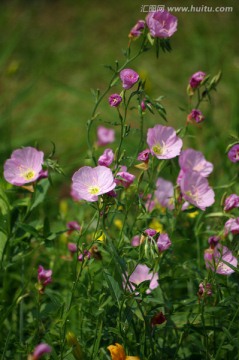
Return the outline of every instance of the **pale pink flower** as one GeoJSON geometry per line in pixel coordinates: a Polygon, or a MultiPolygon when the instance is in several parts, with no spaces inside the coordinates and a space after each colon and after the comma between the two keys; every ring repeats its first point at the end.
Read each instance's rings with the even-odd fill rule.
{"type": "Polygon", "coordinates": [[[198,87],[201,83],[205,77],[207,75],[204,72],[200,71],[199,71],[195,73],[191,76],[189,83],[191,87],[192,88],[194,89],[198,87]]]}
{"type": "Polygon", "coordinates": [[[165,180],[162,178],[158,178],[157,182],[156,183],[156,187],[155,196],[158,202],[161,206],[170,209],[168,210],[173,210],[174,208],[174,189],[173,184],[169,181],[165,180]]]}
{"type": "Polygon", "coordinates": [[[116,184],[124,187],[127,188],[132,184],[135,179],[135,176],[132,174],[128,172],[124,171],[121,171],[116,174],[116,178],[115,180],[116,184]]]}
{"type": "Polygon", "coordinates": [[[232,208],[236,208],[239,207],[239,196],[235,194],[233,194],[229,195],[225,200],[224,205],[224,211],[228,211],[234,209],[232,208]]]}
{"type": "Polygon", "coordinates": [[[145,21],[143,20],[138,20],[138,21],[130,31],[129,36],[128,34],[129,38],[137,38],[141,35],[142,31],[145,27],[145,21]]]}
{"type": "Polygon", "coordinates": [[[201,176],[198,172],[194,171],[190,172],[186,172],[182,177],[180,182],[180,186],[182,194],[185,200],[191,204],[203,210],[210,206],[214,203],[214,199],[215,195],[211,187],[210,187],[206,178],[201,176]]]}
{"type": "Polygon", "coordinates": [[[201,176],[206,177],[210,175],[213,170],[213,164],[207,161],[206,160],[203,154],[199,151],[194,150],[189,148],[181,152],[180,156],[179,157],[179,163],[180,167],[183,172],[193,171],[198,172],[201,176]]]}
{"type": "Polygon", "coordinates": [[[104,166],[98,166],[94,168],[88,166],[84,166],[76,172],[74,174],[72,178],[73,183],[72,188],[80,198],[92,202],[97,201],[99,196],[107,193],[114,189],[116,185],[112,172],[110,169],[104,166]]]}
{"type": "Polygon", "coordinates": [[[239,162],[239,144],[236,144],[232,146],[228,152],[228,157],[230,161],[234,163],[239,162]]]}
{"type": "Polygon", "coordinates": [[[170,239],[167,233],[161,233],[158,238],[157,241],[157,246],[159,251],[162,252],[168,249],[171,245],[172,244],[170,239]]]}
{"type": "Polygon", "coordinates": [[[97,145],[100,146],[105,146],[115,141],[115,133],[114,129],[105,128],[104,126],[99,126],[97,129],[97,138],[98,136],[97,145]]]}
{"type": "Polygon", "coordinates": [[[120,72],[120,80],[121,78],[123,88],[127,90],[131,88],[139,79],[139,75],[133,70],[131,69],[125,69],[120,72]]]}
{"type": "Polygon", "coordinates": [[[135,289],[135,285],[139,285],[141,283],[147,280],[150,280],[149,290],[148,288],[146,292],[148,294],[154,289],[158,287],[158,275],[159,274],[150,272],[150,267],[149,269],[146,265],[140,264],[138,264],[129,278],[129,281],[133,290],[135,289]]]}
{"type": "Polygon", "coordinates": [[[237,218],[232,218],[227,221],[224,226],[225,234],[227,234],[231,232],[233,234],[239,234],[239,217],[237,218]]]}
{"type": "Polygon", "coordinates": [[[32,358],[32,360],[37,360],[41,358],[44,354],[51,353],[52,349],[51,348],[48,344],[44,343],[40,343],[42,344],[37,345],[34,350],[32,358]]]}
{"type": "Polygon", "coordinates": [[[146,23],[149,29],[151,36],[155,37],[164,38],[168,38],[172,36],[177,30],[177,18],[165,10],[163,11],[150,12],[146,17],[146,23]]]}
{"type": "Polygon", "coordinates": [[[139,235],[135,235],[131,240],[131,244],[134,248],[135,247],[140,245],[140,236],[139,235]]]}
{"type": "Polygon", "coordinates": [[[105,149],[105,150],[101,156],[99,157],[98,161],[98,165],[109,167],[112,163],[114,159],[114,154],[112,149],[108,148],[109,149],[105,149]]]}
{"type": "Polygon", "coordinates": [[[12,184],[17,186],[21,186],[25,184],[30,183],[38,179],[42,171],[42,167],[43,163],[44,153],[32,147],[26,147],[24,148],[15,150],[12,154],[10,159],[7,160],[4,165],[4,176],[7,181],[12,184]]]}
{"type": "Polygon", "coordinates": [[[175,157],[179,155],[183,144],[181,139],[176,135],[176,131],[171,127],[164,126],[158,124],[153,127],[148,129],[147,136],[147,142],[150,148],[151,154],[155,156],[159,159],[170,159],[175,157]]]}
{"type": "Polygon", "coordinates": [[[218,244],[214,249],[210,248],[206,250],[205,249],[204,257],[206,268],[207,268],[217,272],[216,273],[223,275],[229,275],[233,273],[234,271],[233,269],[224,263],[224,261],[230,264],[235,267],[237,267],[237,262],[238,264],[237,258],[233,256],[232,252],[225,246],[218,244]]]}

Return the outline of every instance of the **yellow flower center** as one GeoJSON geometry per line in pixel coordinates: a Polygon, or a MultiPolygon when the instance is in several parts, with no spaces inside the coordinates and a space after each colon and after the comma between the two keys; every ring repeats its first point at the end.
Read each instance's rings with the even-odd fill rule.
{"type": "Polygon", "coordinates": [[[97,195],[99,193],[100,189],[98,186],[90,186],[88,190],[91,195],[97,195]]]}
{"type": "Polygon", "coordinates": [[[25,180],[29,181],[33,179],[35,176],[35,171],[29,169],[30,170],[26,170],[28,171],[24,172],[22,176],[23,176],[25,180]]]}

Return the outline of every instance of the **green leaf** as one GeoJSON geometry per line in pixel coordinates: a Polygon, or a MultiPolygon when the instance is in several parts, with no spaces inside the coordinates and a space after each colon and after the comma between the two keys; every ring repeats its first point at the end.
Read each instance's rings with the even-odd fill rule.
{"type": "Polygon", "coordinates": [[[35,208],[41,203],[42,203],[45,197],[48,190],[50,184],[49,183],[48,179],[42,179],[39,184],[38,183],[36,187],[34,201],[30,209],[31,211],[35,208]]]}
{"type": "Polygon", "coordinates": [[[119,286],[117,282],[108,272],[104,271],[103,273],[109,288],[113,298],[117,301],[118,305],[122,294],[122,291],[119,286]]]}

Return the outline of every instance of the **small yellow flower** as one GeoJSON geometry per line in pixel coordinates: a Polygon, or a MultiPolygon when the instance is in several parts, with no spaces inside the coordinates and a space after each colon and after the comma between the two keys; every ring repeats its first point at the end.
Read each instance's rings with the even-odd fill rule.
{"type": "Polygon", "coordinates": [[[140,358],[136,356],[126,356],[125,351],[122,345],[121,345],[117,343],[115,345],[111,345],[107,348],[110,352],[112,360],[140,360],[140,358]]]}
{"type": "Polygon", "coordinates": [[[116,219],[115,221],[114,219],[114,224],[120,231],[122,229],[123,225],[123,224],[122,220],[118,219],[116,219]]]}
{"type": "Polygon", "coordinates": [[[163,231],[163,227],[161,223],[155,218],[154,217],[149,225],[149,228],[156,230],[156,231],[161,233],[163,231]]]}
{"type": "Polygon", "coordinates": [[[187,214],[187,216],[190,218],[195,218],[199,213],[197,210],[195,211],[187,214]]]}

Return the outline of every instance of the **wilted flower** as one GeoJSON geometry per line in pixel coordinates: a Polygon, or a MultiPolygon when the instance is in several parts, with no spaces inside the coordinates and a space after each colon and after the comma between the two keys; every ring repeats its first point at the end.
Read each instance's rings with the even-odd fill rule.
{"type": "Polygon", "coordinates": [[[149,159],[150,149],[146,149],[144,150],[138,154],[137,160],[141,161],[148,162],[149,159]]]}
{"type": "Polygon", "coordinates": [[[189,83],[191,87],[192,88],[194,89],[198,87],[201,83],[205,77],[207,75],[204,72],[200,71],[199,71],[195,73],[191,76],[189,83]]]}
{"type": "Polygon", "coordinates": [[[172,244],[170,239],[167,233],[161,233],[158,238],[157,241],[157,246],[159,251],[162,252],[168,249],[171,245],[172,244]]]}
{"type": "Polygon", "coordinates": [[[135,177],[134,175],[129,173],[126,171],[121,171],[116,174],[116,178],[115,181],[117,185],[120,185],[126,188],[127,188],[132,184],[135,179],[135,177]]]}
{"type": "Polygon", "coordinates": [[[109,167],[112,163],[114,159],[114,154],[112,150],[112,149],[108,148],[110,149],[105,149],[105,150],[101,156],[99,157],[98,161],[98,165],[109,167]]]}
{"type": "Polygon", "coordinates": [[[239,234],[239,217],[237,218],[232,218],[227,221],[224,226],[225,234],[228,234],[230,232],[233,234],[239,234]]]}
{"type": "Polygon", "coordinates": [[[169,181],[165,180],[162,178],[158,178],[157,182],[156,183],[156,187],[155,196],[158,202],[161,206],[170,209],[168,210],[173,210],[174,208],[174,189],[173,184],[169,181]]]}
{"type": "Polygon", "coordinates": [[[150,322],[151,326],[161,325],[162,324],[167,320],[164,314],[160,311],[160,312],[155,314],[152,318],[150,322]]]}
{"type": "Polygon", "coordinates": [[[110,95],[108,100],[110,105],[110,106],[114,107],[118,107],[119,105],[122,101],[122,97],[118,94],[113,94],[111,95],[110,95]]]}
{"type": "Polygon", "coordinates": [[[45,293],[44,292],[45,287],[50,283],[52,282],[52,270],[45,270],[43,266],[41,265],[39,265],[38,270],[38,282],[39,284],[38,289],[41,294],[45,293]]]}
{"type": "Polygon", "coordinates": [[[236,144],[232,146],[228,152],[228,156],[229,160],[235,163],[239,161],[239,144],[236,144]]]}
{"type": "Polygon", "coordinates": [[[74,231],[80,231],[81,229],[81,228],[80,224],[76,221],[71,221],[67,223],[67,230],[68,228],[67,234],[69,235],[74,231]]]}
{"type": "Polygon", "coordinates": [[[205,263],[207,268],[209,268],[219,274],[224,275],[229,275],[233,273],[234,271],[233,269],[224,263],[224,261],[230,264],[235,267],[237,267],[237,258],[233,256],[231,251],[226,247],[221,245],[222,244],[218,244],[214,249],[208,248],[210,249],[205,250],[204,257],[205,263]]]}
{"type": "Polygon", "coordinates": [[[212,285],[209,283],[208,283],[204,286],[203,282],[202,284],[201,282],[199,285],[198,295],[200,299],[201,298],[205,296],[212,296],[212,285]]]}
{"type": "Polygon", "coordinates": [[[97,138],[98,136],[97,145],[100,146],[105,146],[115,141],[115,131],[112,129],[106,128],[102,126],[99,126],[97,129],[97,138]]]}
{"type": "Polygon", "coordinates": [[[112,360],[140,360],[140,358],[136,356],[126,356],[125,351],[122,345],[115,343],[115,345],[111,345],[106,348],[110,351],[111,357],[112,360]]]}
{"type": "Polygon", "coordinates": [[[191,113],[189,114],[187,118],[189,122],[190,121],[195,120],[196,123],[200,123],[204,121],[205,118],[202,112],[198,109],[192,109],[191,113]]]}
{"type": "Polygon", "coordinates": [[[81,253],[78,257],[78,261],[82,262],[84,259],[88,259],[88,260],[90,259],[92,254],[91,253],[90,251],[86,250],[85,249],[82,255],[81,253]]]}
{"type": "Polygon", "coordinates": [[[21,186],[25,184],[30,183],[38,179],[41,173],[43,163],[44,153],[32,147],[27,147],[15,150],[12,154],[10,159],[7,160],[4,165],[4,176],[7,181],[12,184],[17,186],[21,186]]]}
{"type": "Polygon", "coordinates": [[[129,35],[127,36],[130,38],[137,38],[141,35],[142,31],[145,27],[145,21],[143,20],[138,20],[138,21],[130,31],[129,35]]]}
{"type": "Polygon", "coordinates": [[[135,285],[138,285],[143,282],[147,280],[151,280],[150,281],[149,289],[146,290],[147,295],[148,294],[154,289],[158,287],[158,274],[156,273],[151,273],[149,268],[145,265],[141,264],[138,264],[131,275],[130,276],[128,281],[129,281],[133,290],[135,289],[135,285]]]}
{"type": "Polygon", "coordinates": [[[139,77],[139,76],[134,70],[130,69],[125,69],[120,72],[120,80],[121,78],[123,88],[127,90],[129,89],[138,81],[139,77]]]}
{"type": "Polygon", "coordinates": [[[207,161],[202,153],[193,149],[187,149],[183,151],[182,151],[179,157],[179,163],[180,167],[183,172],[194,171],[196,172],[203,177],[207,177],[213,170],[213,164],[207,161]]]}
{"type": "Polygon", "coordinates": [[[73,183],[72,188],[77,194],[80,198],[88,201],[93,202],[98,200],[98,196],[109,192],[115,188],[116,184],[111,170],[104,166],[98,166],[94,168],[88,166],[84,166],[76,172],[74,174],[72,178],[73,183]]]}
{"type": "Polygon", "coordinates": [[[163,11],[150,12],[146,17],[146,23],[149,29],[151,36],[155,37],[164,38],[168,38],[172,36],[177,30],[177,18],[165,10],[163,11]]]}
{"type": "Polygon", "coordinates": [[[220,241],[220,237],[215,235],[214,236],[210,236],[208,240],[208,242],[211,248],[214,249],[214,248],[218,243],[220,241]]]}
{"type": "Polygon", "coordinates": [[[150,148],[151,154],[156,156],[159,159],[170,159],[175,157],[179,155],[182,147],[182,141],[176,134],[175,130],[171,127],[164,126],[160,125],[156,125],[152,128],[149,128],[147,134],[147,142],[150,148]]]}
{"type": "Polygon", "coordinates": [[[211,187],[210,187],[206,178],[202,176],[196,171],[191,171],[193,172],[188,172],[184,173],[180,181],[180,186],[182,194],[185,200],[191,204],[203,210],[210,206],[214,203],[214,199],[215,195],[211,187]]]}
{"type": "Polygon", "coordinates": [[[228,211],[234,209],[232,208],[236,208],[239,207],[239,196],[235,194],[233,194],[229,195],[225,200],[224,205],[224,211],[228,211]]]}
{"type": "Polygon", "coordinates": [[[32,357],[30,357],[30,359],[35,360],[37,360],[45,354],[49,353],[53,350],[51,348],[48,344],[44,343],[40,343],[42,344],[37,345],[34,350],[32,357]]]}

